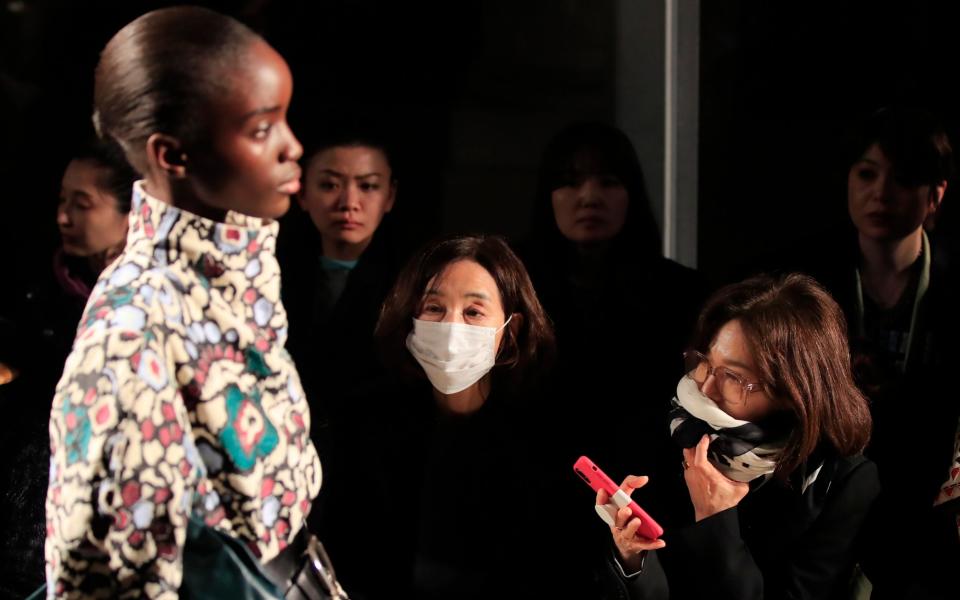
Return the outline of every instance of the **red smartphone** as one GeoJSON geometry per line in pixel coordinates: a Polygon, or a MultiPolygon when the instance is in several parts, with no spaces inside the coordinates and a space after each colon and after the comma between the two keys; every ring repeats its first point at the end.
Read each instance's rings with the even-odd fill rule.
{"type": "Polygon", "coordinates": [[[610,495],[611,499],[618,507],[629,506],[633,515],[642,521],[637,533],[642,537],[650,539],[657,539],[663,535],[663,528],[655,521],[634,501],[624,492],[620,490],[619,486],[586,456],[581,456],[575,463],[573,468],[577,475],[587,483],[595,492],[602,489],[610,495]]]}

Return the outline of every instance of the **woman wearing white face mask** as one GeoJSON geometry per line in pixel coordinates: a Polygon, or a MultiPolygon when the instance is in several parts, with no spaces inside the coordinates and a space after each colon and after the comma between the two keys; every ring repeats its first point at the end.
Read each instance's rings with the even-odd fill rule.
{"type": "Polygon", "coordinates": [[[531,424],[525,407],[533,392],[533,375],[541,373],[553,352],[553,332],[522,264],[502,239],[495,237],[453,237],[427,246],[408,263],[386,301],[376,331],[385,360],[397,381],[365,407],[375,425],[336,442],[332,460],[350,461],[349,469],[330,465],[330,513],[346,521],[343,532],[324,532],[324,543],[337,558],[338,574],[354,591],[369,597],[465,598],[541,597],[545,585],[529,574],[547,554],[529,546],[529,531],[547,519],[552,496],[538,478],[542,471],[527,442],[531,424]],[[370,565],[369,536],[389,540],[382,560],[370,565]],[[365,497],[376,498],[376,510],[357,502],[356,491],[362,487],[365,497]]]}

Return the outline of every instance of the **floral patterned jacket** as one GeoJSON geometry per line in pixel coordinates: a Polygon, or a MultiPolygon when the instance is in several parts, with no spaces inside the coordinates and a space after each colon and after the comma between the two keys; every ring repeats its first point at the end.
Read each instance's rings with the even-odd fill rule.
{"type": "Polygon", "coordinates": [[[101,275],[92,292],[54,398],[49,429],[52,455],[46,507],[47,529],[46,555],[49,596],[177,597],[188,518],[192,515],[244,541],[265,562],[278,554],[300,529],[321,484],[321,465],[309,437],[309,409],[295,368],[285,348],[287,320],[280,298],[280,273],[274,254],[277,225],[229,212],[223,224],[192,215],[148,196],[139,181],[135,186],[126,251],[101,275]]]}

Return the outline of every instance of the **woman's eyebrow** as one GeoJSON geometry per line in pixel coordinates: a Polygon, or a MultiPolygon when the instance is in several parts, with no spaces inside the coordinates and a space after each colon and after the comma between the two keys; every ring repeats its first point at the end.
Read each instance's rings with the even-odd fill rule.
{"type": "Polygon", "coordinates": [[[243,115],[243,120],[245,121],[257,116],[261,115],[280,111],[282,107],[278,105],[274,106],[270,106],[259,108],[243,115]]]}
{"type": "Polygon", "coordinates": [[[728,366],[732,366],[752,374],[756,374],[755,370],[746,364],[739,361],[733,360],[726,360],[724,361],[728,366]]]}
{"type": "Polygon", "coordinates": [[[709,362],[714,365],[720,362],[727,366],[732,366],[751,373],[755,374],[755,370],[748,365],[742,362],[735,359],[725,358],[721,360],[715,360],[712,356],[707,355],[709,362]]]}

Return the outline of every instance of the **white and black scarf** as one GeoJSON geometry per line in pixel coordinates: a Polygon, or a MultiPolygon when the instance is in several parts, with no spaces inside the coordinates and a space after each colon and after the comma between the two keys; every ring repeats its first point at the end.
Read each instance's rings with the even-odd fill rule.
{"type": "Polygon", "coordinates": [[[771,432],[756,423],[733,418],[725,412],[712,400],[701,392],[696,382],[684,375],[677,386],[677,395],[672,401],[672,408],[669,415],[671,435],[675,442],[683,448],[694,448],[705,434],[710,436],[708,456],[712,464],[729,479],[740,482],[764,481],[774,472],[783,447],[784,437],[781,432],[771,432]]]}
{"type": "MultiPolygon", "coordinates": [[[[696,383],[686,375],[679,383],[670,416],[671,435],[676,443],[684,448],[691,448],[697,445],[704,434],[709,435],[711,440],[708,452],[709,461],[727,477],[735,481],[749,482],[751,489],[755,489],[767,481],[775,470],[791,425],[774,419],[760,424],[731,418],[708,397],[701,393],[696,383]]],[[[862,454],[842,459],[827,445],[820,445],[790,477],[805,507],[794,526],[802,530],[814,521],[824,506],[834,479],[844,477],[865,460],[862,454]]]]}

